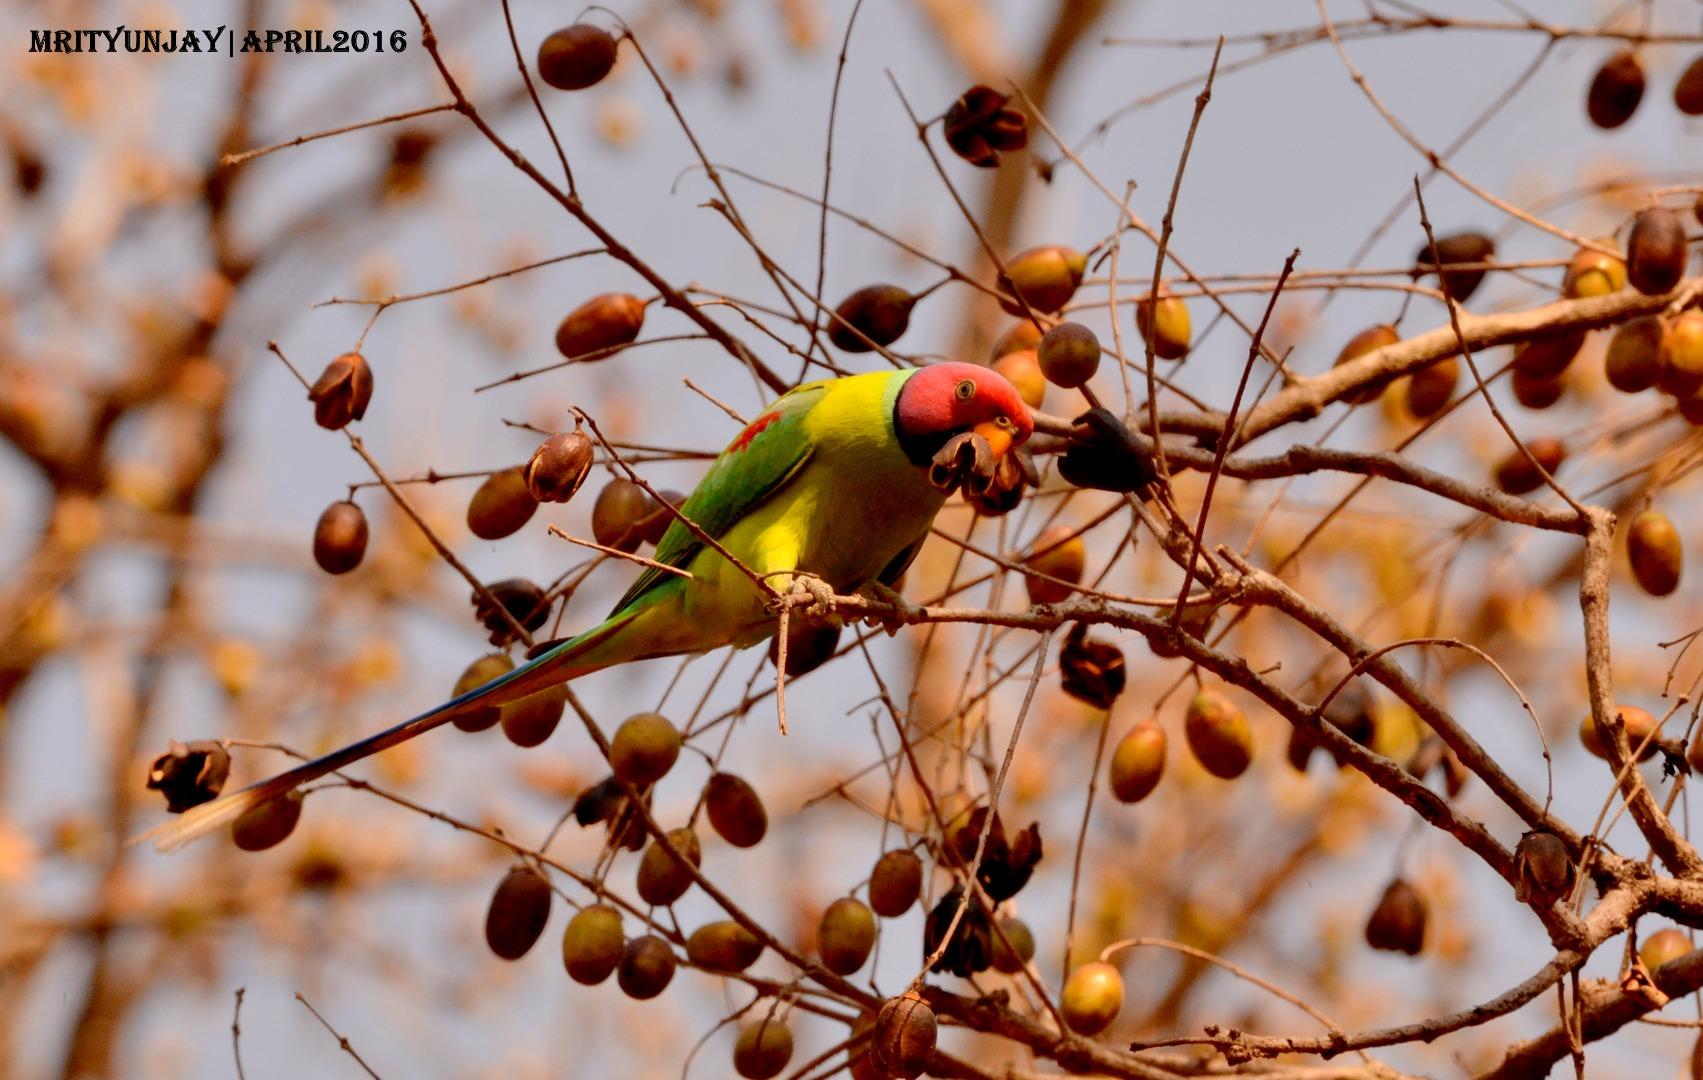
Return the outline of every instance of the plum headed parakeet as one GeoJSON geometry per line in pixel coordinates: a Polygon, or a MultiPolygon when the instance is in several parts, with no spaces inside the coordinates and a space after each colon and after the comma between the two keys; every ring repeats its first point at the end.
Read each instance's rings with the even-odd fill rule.
{"type": "Polygon", "coordinates": [[[302,785],[471,712],[508,704],[551,686],[628,661],[701,652],[726,645],[746,648],[773,635],[778,623],[772,594],[752,581],[753,573],[784,594],[798,578],[815,578],[840,594],[895,580],[919,550],[938,511],[967,468],[981,474],[1030,436],[1034,421],[1014,386],[992,369],[964,363],[942,363],[920,368],[862,374],[804,384],[783,395],[746,426],[721,453],[678,513],[698,528],[674,520],[656,547],[655,561],[687,572],[688,577],[648,567],[599,625],[547,649],[532,660],[434,709],[312,761],[192,809],[146,835],[162,850],[172,850],[302,785]],[[713,538],[738,566],[702,537],[713,538]]]}

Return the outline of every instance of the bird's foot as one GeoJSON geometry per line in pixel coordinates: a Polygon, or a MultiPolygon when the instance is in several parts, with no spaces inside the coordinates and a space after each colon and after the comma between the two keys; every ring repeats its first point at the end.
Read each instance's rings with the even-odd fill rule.
{"type": "Polygon", "coordinates": [[[799,572],[793,574],[789,592],[780,599],[779,603],[796,609],[801,608],[799,613],[809,618],[823,618],[834,614],[836,592],[829,583],[814,575],[799,572]]]}
{"type": "Polygon", "coordinates": [[[889,636],[893,636],[908,623],[907,617],[920,610],[905,600],[902,594],[881,582],[873,581],[860,588],[859,594],[872,602],[888,606],[886,610],[865,615],[863,620],[866,625],[883,629],[889,636]]]}

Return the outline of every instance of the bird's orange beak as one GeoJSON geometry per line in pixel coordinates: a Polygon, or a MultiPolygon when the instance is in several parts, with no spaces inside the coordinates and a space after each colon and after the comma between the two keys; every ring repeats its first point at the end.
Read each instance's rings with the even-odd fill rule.
{"type": "Polygon", "coordinates": [[[995,460],[1001,459],[1012,448],[1013,442],[1012,432],[1007,428],[993,421],[986,421],[972,427],[972,433],[982,437],[988,444],[995,460]]]}

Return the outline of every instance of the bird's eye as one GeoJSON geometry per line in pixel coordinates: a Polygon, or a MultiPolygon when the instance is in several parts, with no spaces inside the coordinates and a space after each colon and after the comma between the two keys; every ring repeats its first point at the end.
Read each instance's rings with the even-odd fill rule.
{"type": "Polygon", "coordinates": [[[1016,426],[1014,422],[1009,416],[1001,415],[995,419],[996,426],[1008,431],[1014,431],[1016,426]]]}
{"type": "Polygon", "coordinates": [[[955,388],[955,395],[958,400],[967,400],[974,396],[976,389],[974,381],[968,379],[958,382],[955,388]]]}

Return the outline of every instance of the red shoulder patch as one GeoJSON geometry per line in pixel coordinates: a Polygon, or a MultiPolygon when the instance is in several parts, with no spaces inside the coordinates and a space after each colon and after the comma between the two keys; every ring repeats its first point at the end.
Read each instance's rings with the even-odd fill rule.
{"type": "Polygon", "coordinates": [[[753,441],[758,434],[780,418],[780,414],[776,412],[770,412],[760,416],[749,424],[728,446],[727,452],[731,453],[743,450],[753,441]]]}

